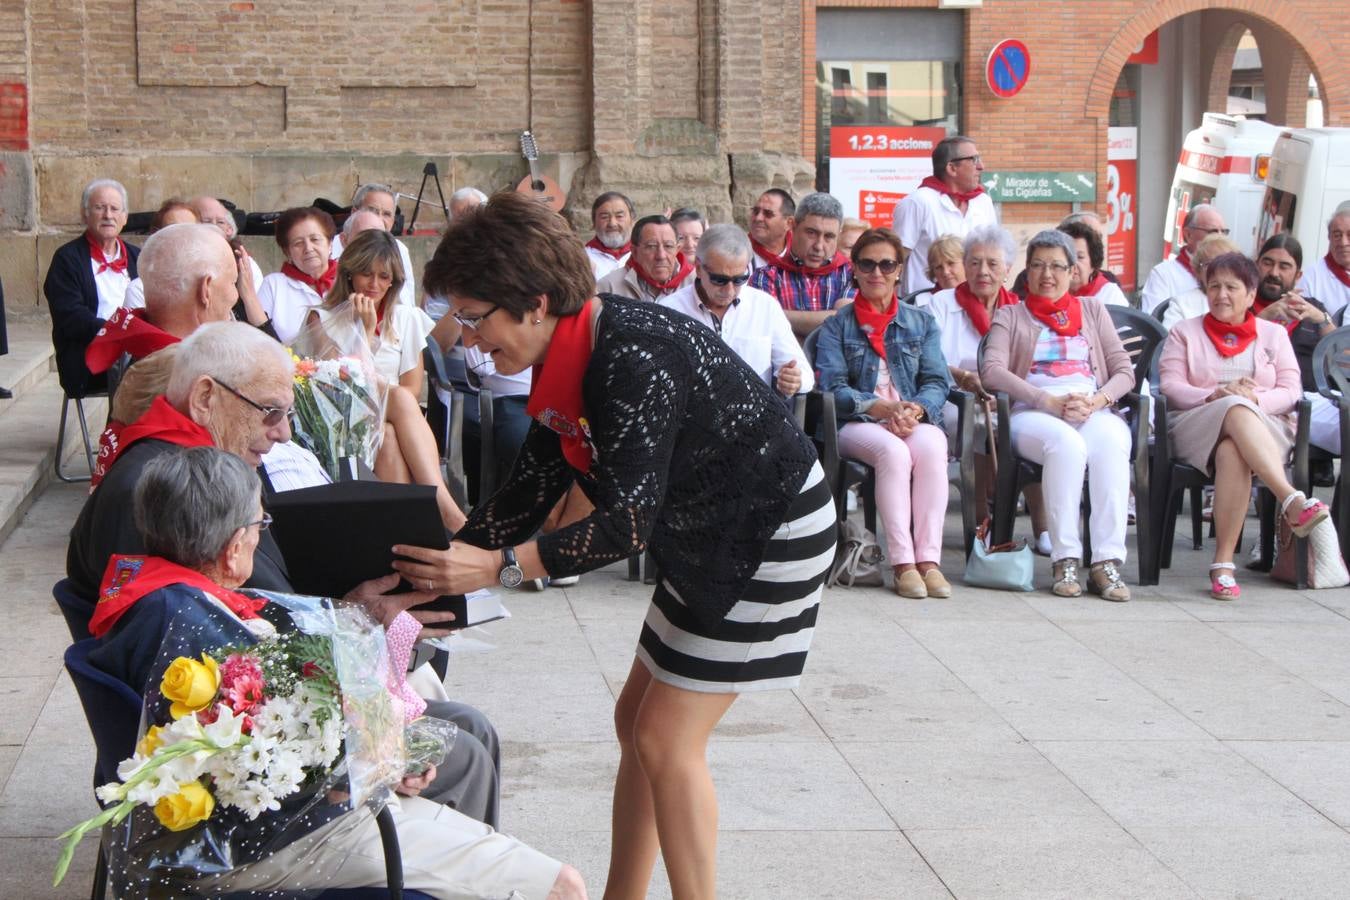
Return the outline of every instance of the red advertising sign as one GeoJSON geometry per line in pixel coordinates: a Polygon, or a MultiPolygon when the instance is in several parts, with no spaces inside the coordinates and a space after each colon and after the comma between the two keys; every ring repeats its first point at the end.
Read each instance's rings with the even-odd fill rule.
{"type": "Polygon", "coordinates": [[[862,190],[858,196],[859,212],[857,217],[868,222],[874,228],[891,228],[893,225],[895,205],[908,194],[906,193],[866,190],[862,190]]]}
{"type": "Polygon", "coordinates": [[[1106,204],[1107,256],[1106,267],[1118,276],[1123,291],[1131,291],[1137,288],[1137,238],[1134,199],[1137,194],[1137,127],[1110,127],[1109,131],[1106,204]]]}
{"type": "Polygon", "coordinates": [[[1159,35],[1156,29],[1140,43],[1131,56],[1127,58],[1127,63],[1142,64],[1156,64],[1159,59],[1159,35]]]}
{"type": "Polygon", "coordinates": [[[844,206],[846,216],[862,218],[879,227],[891,227],[895,202],[915,189],[924,177],[931,174],[931,155],[935,146],[947,135],[945,129],[932,127],[837,126],[830,129],[830,191],[844,206]]]}

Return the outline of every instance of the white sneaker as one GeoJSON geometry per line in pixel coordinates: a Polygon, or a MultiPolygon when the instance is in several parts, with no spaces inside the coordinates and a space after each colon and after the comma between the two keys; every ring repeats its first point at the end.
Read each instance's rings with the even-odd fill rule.
{"type": "Polygon", "coordinates": [[[579,583],[580,575],[557,577],[550,578],[549,583],[551,587],[566,587],[573,586],[579,583]]]}
{"type": "Polygon", "coordinates": [[[1036,539],[1032,548],[1034,553],[1041,556],[1050,556],[1052,549],[1050,538],[1048,531],[1043,531],[1036,539]]]}

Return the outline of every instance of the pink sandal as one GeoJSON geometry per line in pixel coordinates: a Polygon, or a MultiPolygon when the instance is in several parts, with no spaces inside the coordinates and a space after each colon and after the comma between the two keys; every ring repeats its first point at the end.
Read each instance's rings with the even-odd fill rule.
{"type": "Polygon", "coordinates": [[[1281,506],[1281,515],[1284,515],[1289,506],[1297,499],[1303,500],[1302,507],[1296,521],[1290,522],[1290,528],[1297,537],[1306,538],[1314,528],[1329,516],[1329,509],[1326,504],[1316,499],[1308,500],[1302,492],[1296,491],[1285,498],[1281,506]]]}
{"type": "Polygon", "coordinates": [[[1209,567],[1211,581],[1211,598],[1218,600],[1232,600],[1240,597],[1241,589],[1234,577],[1235,571],[1235,563],[1215,563],[1209,567]],[[1214,574],[1218,572],[1224,574],[1214,574]]]}

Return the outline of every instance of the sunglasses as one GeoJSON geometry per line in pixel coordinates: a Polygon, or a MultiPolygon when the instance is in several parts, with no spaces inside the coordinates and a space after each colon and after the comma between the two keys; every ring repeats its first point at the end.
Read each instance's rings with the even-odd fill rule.
{"type": "Polygon", "coordinates": [[[282,408],[266,406],[251,399],[224,382],[213,378],[213,381],[228,392],[257,410],[263,414],[263,424],[268,427],[274,427],[282,422],[289,412],[289,408],[282,408]]]}
{"type": "Polygon", "coordinates": [[[734,276],[729,276],[705,271],[705,275],[710,283],[715,286],[721,287],[729,284],[733,284],[739,287],[747,283],[750,277],[749,273],[744,273],[734,276]]]}
{"type": "Polygon", "coordinates": [[[864,259],[859,259],[854,267],[864,274],[871,274],[878,269],[885,275],[890,275],[896,272],[899,267],[899,260],[891,259],[878,260],[864,259]]]}

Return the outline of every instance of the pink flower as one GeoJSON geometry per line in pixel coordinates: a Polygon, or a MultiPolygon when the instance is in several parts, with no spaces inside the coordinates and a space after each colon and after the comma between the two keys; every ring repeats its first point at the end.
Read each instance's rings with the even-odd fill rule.
{"type": "Polygon", "coordinates": [[[295,373],[297,377],[304,378],[312,377],[317,371],[317,363],[311,359],[306,358],[298,360],[295,364],[295,373]]]}
{"type": "Polygon", "coordinates": [[[265,700],[264,683],[260,673],[256,675],[245,673],[240,673],[229,687],[224,689],[224,696],[233,711],[237,714],[253,713],[265,700]]]}
{"type": "Polygon", "coordinates": [[[325,674],[325,670],[313,661],[306,661],[302,667],[302,677],[309,679],[320,677],[325,674]]]}
{"type": "Polygon", "coordinates": [[[210,725],[215,723],[219,716],[219,704],[213,704],[208,707],[197,712],[196,717],[198,721],[201,725],[210,725]]]}
{"type": "Polygon", "coordinates": [[[263,677],[260,662],[256,656],[243,654],[230,654],[220,666],[221,687],[223,691],[228,691],[238,678],[245,677],[262,683],[263,677]]]}

